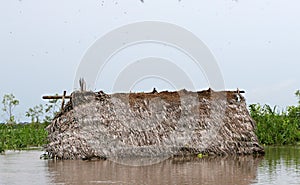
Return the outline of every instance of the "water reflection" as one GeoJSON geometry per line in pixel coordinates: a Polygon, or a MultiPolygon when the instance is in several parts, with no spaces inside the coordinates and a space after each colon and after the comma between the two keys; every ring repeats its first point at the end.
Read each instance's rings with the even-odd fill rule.
{"type": "Polygon", "coordinates": [[[300,185],[300,146],[283,146],[281,147],[265,147],[266,154],[263,161],[260,164],[258,170],[258,175],[254,185],[257,185],[277,184],[286,185],[284,184],[293,185],[300,185]]]}
{"type": "MultiPolygon", "coordinates": [[[[20,184],[29,185],[36,184],[40,185],[47,184],[141,184],[197,184],[212,185],[221,184],[230,185],[234,184],[241,185],[268,185],[272,184],[289,185],[300,185],[300,147],[265,147],[266,155],[262,158],[256,158],[251,156],[232,158],[234,157],[221,158],[219,157],[215,158],[169,159],[164,161],[150,166],[128,166],[116,163],[108,160],[104,161],[64,161],[40,160],[39,157],[43,152],[39,151],[6,152],[6,155],[0,155],[0,185],[16,185],[20,184]]],[[[135,164],[134,161],[126,161],[135,164]]]]}
{"type": "Polygon", "coordinates": [[[80,184],[88,184],[92,183],[109,184],[192,184],[219,184],[231,185],[233,184],[246,185],[250,184],[255,180],[259,163],[262,159],[250,156],[234,158],[230,157],[224,158],[207,158],[199,159],[195,158],[191,159],[169,159],[157,164],[146,166],[126,166],[108,160],[104,161],[49,161],[48,165],[50,173],[54,174],[53,179],[53,183],[80,184]]]}
{"type": "Polygon", "coordinates": [[[264,163],[261,164],[263,165],[267,165],[271,168],[269,168],[270,172],[275,171],[279,167],[278,164],[283,164],[287,167],[294,168],[296,168],[298,171],[300,167],[300,147],[294,146],[286,147],[282,147],[278,146],[280,147],[265,147],[266,154],[264,163]]]}

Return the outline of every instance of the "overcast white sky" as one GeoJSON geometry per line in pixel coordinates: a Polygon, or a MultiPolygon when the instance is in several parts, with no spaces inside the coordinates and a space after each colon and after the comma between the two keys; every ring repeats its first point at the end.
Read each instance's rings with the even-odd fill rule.
{"type": "MultiPolygon", "coordinates": [[[[0,0],[0,50],[1,77],[0,82],[0,97],[7,93],[12,93],[20,100],[20,104],[16,109],[16,116],[20,121],[24,120],[24,112],[30,107],[45,102],[41,99],[41,95],[60,93],[65,89],[70,93],[73,89],[73,82],[77,68],[83,56],[89,47],[99,38],[113,29],[130,23],[149,20],[173,23],[190,31],[199,37],[210,49],[215,56],[222,72],[226,89],[234,89],[238,88],[246,90],[246,97],[249,104],[258,102],[264,104],[278,105],[283,108],[288,105],[296,104],[295,91],[300,88],[300,10],[300,0],[241,0],[237,1],[227,0],[144,0],[144,4],[139,0],[92,0],[88,1],[54,0],[35,1],[31,0],[0,0]]],[[[145,80],[144,84],[137,84],[136,90],[147,91],[154,86],[164,89],[168,89],[167,85],[155,80],[145,80]]],[[[101,84],[104,86],[95,88],[107,90],[107,84],[101,84]]],[[[207,84],[196,86],[200,89],[207,88],[207,84]]],[[[136,52],[141,53],[148,46],[144,46],[136,52]]],[[[127,55],[132,55],[133,51],[128,51],[127,55]]],[[[109,76],[107,82],[112,83],[109,76]]],[[[0,120],[6,118],[2,116],[0,120]]]]}

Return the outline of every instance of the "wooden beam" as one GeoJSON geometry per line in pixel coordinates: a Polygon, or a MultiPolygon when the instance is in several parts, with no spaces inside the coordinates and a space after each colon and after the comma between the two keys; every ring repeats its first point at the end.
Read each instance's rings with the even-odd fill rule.
{"type": "MultiPolygon", "coordinates": [[[[42,99],[62,99],[63,97],[63,96],[42,96],[42,99]]],[[[65,96],[64,95],[64,99],[69,99],[72,97],[70,96],[65,96]]]]}
{"type": "Polygon", "coordinates": [[[239,90],[237,91],[233,91],[231,92],[238,93],[245,93],[245,91],[243,90],[239,90]]]}

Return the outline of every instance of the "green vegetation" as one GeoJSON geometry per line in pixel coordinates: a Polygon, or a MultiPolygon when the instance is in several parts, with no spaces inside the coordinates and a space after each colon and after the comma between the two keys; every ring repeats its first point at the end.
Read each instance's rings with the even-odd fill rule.
{"type": "Polygon", "coordinates": [[[44,113],[43,110],[44,109],[42,104],[40,104],[35,106],[32,108],[28,108],[30,109],[26,112],[25,116],[26,114],[26,116],[31,118],[31,122],[34,123],[39,123],[40,121],[40,117],[43,116],[44,113]]]}
{"type": "Polygon", "coordinates": [[[25,116],[31,118],[31,122],[34,123],[40,123],[42,119],[44,121],[42,122],[47,122],[49,123],[57,113],[58,111],[59,105],[60,103],[58,99],[54,99],[56,100],[50,100],[46,105],[40,104],[28,109],[28,111],[26,111],[25,116]]]}
{"type": "Polygon", "coordinates": [[[287,107],[286,111],[278,112],[276,106],[272,108],[268,105],[261,106],[260,104],[253,104],[249,106],[250,110],[251,117],[256,121],[257,126],[256,133],[261,144],[270,145],[275,145],[296,144],[300,142],[300,93],[298,90],[295,94],[299,100],[299,106],[291,106],[287,107]]]}
{"type": "Polygon", "coordinates": [[[8,118],[5,124],[0,124],[0,154],[6,150],[14,150],[25,149],[31,147],[39,147],[47,143],[47,137],[48,133],[45,129],[46,127],[51,121],[58,110],[59,104],[59,100],[51,100],[46,104],[41,104],[28,109],[25,114],[25,116],[31,118],[31,123],[23,124],[17,124],[15,120],[15,116],[13,115],[13,111],[15,107],[20,103],[13,94],[5,94],[2,101],[3,108],[1,109],[7,114],[8,118]]]}
{"type": "Polygon", "coordinates": [[[5,94],[2,101],[3,106],[2,110],[7,113],[8,117],[7,122],[10,123],[15,123],[15,118],[13,114],[13,110],[18,104],[19,106],[19,100],[17,100],[13,94],[5,94]]]}
{"type": "Polygon", "coordinates": [[[29,124],[0,124],[0,152],[2,152],[5,150],[17,150],[32,147],[39,147],[47,143],[47,133],[45,129],[45,127],[49,124],[47,123],[31,123],[29,124]]]}

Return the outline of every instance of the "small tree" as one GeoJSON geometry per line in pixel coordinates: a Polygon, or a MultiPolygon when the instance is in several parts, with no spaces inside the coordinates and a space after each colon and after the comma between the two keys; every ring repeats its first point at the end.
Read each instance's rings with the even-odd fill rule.
{"type": "Polygon", "coordinates": [[[40,104],[35,106],[32,108],[28,108],[30,109],[26,112],[25,116],[26,114],[26,116],[31,118],[31,121],[32,123],[36,122],[34,123],[39,123],[40,119],[43,115],[44,113],[44,109],[42,104],[40,104]]]}
{"type": "MultiPolygon", "coordinates": [[[[59,111],[60,105],[60,100],[56,99],[52,99],[54,100],[49,100],[49,101],[45,106],[45,115],[46,113],[44,121],[47,122],[51,122],[52,120],[59,111]]],[[[58,95],[57,93],[56,95],[58,95]]]]}
{"type": "Polygon", "coordinates": [[[8,117],[9,117],[7,121],[9,123],[15,123],[15,118],[13,114],[13,111],[16,106],[19,105],[19,100],[17,100],[13,94],[5,94],[2,101],[3,106],[2,110],[7,113],[8,117]]]}

